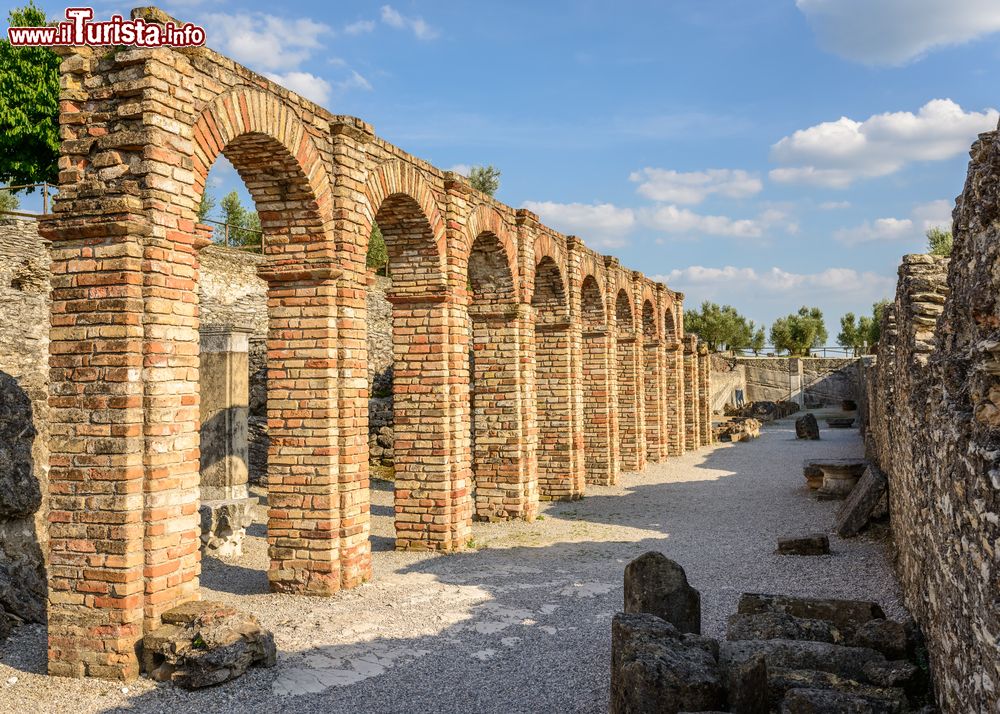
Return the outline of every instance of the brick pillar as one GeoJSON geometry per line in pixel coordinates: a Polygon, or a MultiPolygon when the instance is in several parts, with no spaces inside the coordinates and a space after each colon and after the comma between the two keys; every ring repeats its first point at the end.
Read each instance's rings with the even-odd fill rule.
{"type": "Polygon", "coordinates": [[[684,388],[683,347],[680,341],[671,340],[664,343],[663,350],[665,367],[664,372],[664,378],[665,427],[667,435],[667,456],[681,456],[684,451],[684,388]]]}
{"type": "Polygon", "coordinates": [[[467,459],[455,458],[463,442],[467,451],[470,427],[468,419],[456,419],[455,412],[468,414],[468,407],[453,407],[451,403],[469,404],[467,306],[455,304],[443,298],[389,295],[393,308],[394,338],[394,394],[396,548],[402,550],[450,550],[464,548],[471,534],[471,472],[467,459]]]}
{"type": "Polygon", "coordinates": [[[710,445],[712,441],[712,421],[710,379],[711,370],[710,358],[707,346],[703,344],[699,346],[698,356],[699,393],[699,432],[701,445],[710,445]]]}
{"type": "Polygon", "coordinates": [[[622,471],[640,471],[645,468],[645,453],[642,424],[643,415],[641,393],[642,384],[636,336],[618,337],[617,343],[618,353],[618,402],[620,445],[620,462],[622,471]]]}
{"type": "Polygon", "coordinates": [[[253,499],[249,498],[248,483],[248,453],[249,367],[248,363],[249,329],[229,326],[202,326],[200,333],[200,464],[201,530],[202,544],[207,552],[225,556],[240,556],[246,527],[252,522],[253,499]]]}
{"type": "Polygon", "coordinates": [[[540,495],[537,451],[539,435],[537,419],[537,392],[534,360],[535,354],[535,319],[534,310],[529,304],[519,303],[516,308],[515,322],[519,353],[520,397],[520,415],[522,439],[521,444],[521,476],[524,492],[526,519],[533,520],[537,514],[540,495]]]}
{"type": "Polygon", "coordinates": [[[140,674],[135,648],[143,634],[144,578],[144,388],[142,373],[145,349],[143,326],[143,236],[151,230],[139,217],[126,215],[104,221],[65,219],[41,223],[43,235],[51,241],[52,273],[50,352],[50,493],[48,645],[50,675],[88,676],[128,680],[140,674]]]}
{"type": "Polygon", "coordinates": [[[535,333],[535,381],[537,400],[538,448],[537,454],[540,500],[572,500],[582,497],[582,485],[580,476],[581,424],[575,413],[578,402],[574,399],[572,338],[570,322],[538,322],[536,316],[535,333]]]}
{"type": "Polygon", "coordinates": [[[614,361],[610,350],[611,342],[607,328],[596,328],[584,332],[582,336],[583,376],[584,439],[586,482],[601,485],[614,485],[618,478],[617,444],[614,437],[612,409],[614,405],[612,390],[614,361]]]}
{"type": "Polygon", "coordinates": [[[478,520],[495,521],[515,519],[533,520],[537,512],[538,495],[536,481],[530,478],[525,459],[522,395],[524,390],[522,368],[519,311],[517,304],[478,307],[472,304],[473,345],[472,354],[474,390],[472,395],[473,463],[475,486],[475,515],[478,520]]]}
{"type": "Polygon", "coordinates": [[[664,434],[662,422],[662,398],[663,392],[661,380],[662,374],[661,345],[657,338],[645,338],[643,346],[644,380],[644,391],[646,446],[647,462],[657,463],[662,460],[662,443],[661,438],[664,434]]]}
{"type": "Polygon", "coordinates": [[[697,338],[692,335],[686,335],[683,342],[684,350],[684,404],[685,426],[685,447],[687,451],[695,450],[699,447],[700,433],[700,418],[698,402],[698,381],[697,338]]]}

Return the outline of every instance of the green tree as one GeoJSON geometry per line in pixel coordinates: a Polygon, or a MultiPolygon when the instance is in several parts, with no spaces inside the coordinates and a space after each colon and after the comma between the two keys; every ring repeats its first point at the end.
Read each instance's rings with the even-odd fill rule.
{"type": "Polygon", "coordinates": [[[217,201],[206,189],[201,198],[197,214],[199,222],[205,221],[217,205],[217,201]]]}
{"type": "Polygon", "coordinates": [[[474,188],[490,196],[494,196],[499,187],[501,171],[492,165],[485,166],[473,166],[470,170],[468,178],[470,184],[474,188]]]}
{"type": "Polygon", "coordinates": [[[259,215],[254,211],[250,211],[243,206],[236,191],[232,191],[218,203],[222,213],[221,221],[226,225],[216,227],[215,236],[216,242],[225,242],[228,225],[228,244],[235,246],[252,246],[261,244],[260,222],[259,215]]]}
{"type": "Polygon", "coordinates": [[[713,351],[738,350],[752,347],[754,336],[754,324],[738,313],[734,307],[727,305],[722,306],[705,300],[699,310],[689,310],[685,312],[685,331],[697,335],[713,351]]]}
{"type": "Polygon", "coordinates": [[[798,312],[776,320],[771,326],[771,341],[777,351],[786,351],[792,355],[809,355],[811,349],[824,345],[828,335],[825,326],[822,313],[819,308],[803,306],[798,312]]]}
{"type": "Polygon", "coordinates": [[[953,237],[951,232],[942,229],[938,227],[934,227],[926,231],[929,253],[933,255],[947,257],[951,255],[953,244],[953,237]]]}
{"type": "MultiPolygon", "coordinates": [[[[59,98],[59,58],[52,50],[42,47],[14,47],[6,40],[0,40],[0,184],[22,184],[58,181],[59,136],[58,132],[59,98]]],[[[43,26],[47,24],[44,12],[30,0],[26,6],[9,10],[8,21],[10,26],[43,26]]]]}
{"type": "Polygon", "coordinates": [[[18,197],[13,193],[7,190],[0,190],[0,213],[15,211],[19,208],[20,204],[18,197]]]}
{"type": "MultiPolygon", "coordinates": [[[[766,337],[765,326],[761,325],[754,330],[752,338],[749,347],[753,352],[755,356],[759,356],[760,352],[764,349],[766,342],[766,337]]],[[[751,327],[754,325],[751,321],[751,327]]]]}
{"type": "Polygon", "coordinates": [[[870,351],[874,351],[880,341],[881,327],[885,311],[890,304],[889,300],[883,299],[873,304],[873,314],[868,329],[868,334],[867,339],[870,351]]]}
{"type": "Polygon", "coordinates": [[[837,337],[837,342],[846,349],[850,349],[856,357],[863,348],[866,335],[853,312],[848,312],[840,319],[841,330],[837,337]]]}
{"type": "Polygon", "coordinates": [[[388,254],[387,249],[382,232],[377,224],[373,223],[366,258],[366,266],[370,269],[378,271],[388,264],[388,254]]]}

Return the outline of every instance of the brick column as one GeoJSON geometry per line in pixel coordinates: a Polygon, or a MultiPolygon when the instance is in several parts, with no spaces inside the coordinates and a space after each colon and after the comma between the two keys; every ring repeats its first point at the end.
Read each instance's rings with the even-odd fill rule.
{"type": "Polygon", "coordinates": [[[620,459],[622,471],[640,471],[645,468],[646,461],[642,425],[643,417],[641,391],[642,386],[637,339],[634,335],[619,337],[617,341],[618,357],[618,403],[620,442],[620,459]]]}
{"type": "MultiPolygon", "coordinates": [[[[450,550],[463,548],[471,535],[471,471],[467,460],[455,457],[461,441],[468,447],[470,425],[467,419],[456,419],[451,400],[458,404],[469,404],[467,304],[455,304],[444,298],[389,295],[393,308],[394,336],[394,421],[396,469],[395,496],[396,528],[396,548],[402,550],[450,550]]],[[[455,407],[458,412],[468,414],[468,407],[455,407]]]]}
{"type": "Polygon", "coordinates": [[[52,276],[50,350],[50,506],[48,642],[50,675],[89,676],[128,680],[140,674],[134,647],[143,635],[144,577],[144,388],[142,374],[145,346],[143,327],[143,237],[151,229],[136,215],[124,215],[103,220],[67,219],[41,223],[42,232],[52,243],[52,276]]]}
{"type": "Polygon", "coordinates": [[[338,430],[337,281],[342,272],[328,264],[289,264],[287,268],[273,262],[262,265],[259,271],[268,284],[268,425],[270,442],[268,458],[268,536],[270,563],[268,578],[273,591],[328,596],[341,588],[340,535],[341,519],[338,476],[339,438],[338,430]]]}
{"type": "Polygon", "coordinates": [[[519,357],[518,371],[520,376],[520,416],[521,430],[520,477],[523,488],[526,520],[533,520],[537,514],[540,495],[537,452],[539,436],[537,418],[537,392],[534,360],[535,330],[535,322],[534,309],[528,304],[519,303],[516,307],[515,325],[519,357]]]}
{"type": "Polygon", "coordinates": [[[703,344],[699,346],[698,363],[699,387],[698,391],[700,412],[699,417],[699,433],[701,445],[710,445],[712,441],[712,421],[710,379],[711,370],[710,358],[707,346],[703,344]]]}
{"type": "Polygon", "coordinates": [[[612,412],[614,403],[611,387],[614,361],[610,349],[612,343],[606,328],[597,328],[582,332],[583,367],[583,396],[586,482],[600,485],[612,485],[618,481],[617,446],[614,437],[612,412]]]}
{"type": "Polygon", "coordinates": [[[517,305],[470,306],[473,326],[473,392],[472,396],[473,464],[475,483],[475,515],[478,520],[495,521],[514,519],[532,520],[537,513],[537,485],[526,471],[521,397],[523,392],[519,331],[519,311],[517,305]]]}
{"type": "Polygon", "coordinates": [[[644,390],[646,445],[647,462],[659,463],[665,454],[665,431],[663,427],[663,389],[662,385],[663,365],[661,343],[659,339],[648,337],[644,339],[643,350],[644,376],[644,390]]]}
{"type": "Polygon", "coordinates": [[[683,347],[680,341],[671,340],[664,343],[663,349],[665,366],[664,372],[665,414],[665,427],[667,435],[667,456],[681,456],[684,452],[684,403],[684,382],[683,347]]]}
{"type": "Polygon", "coordinates": [[[698,382],[697,337],[690,335],[686,335],[683,342],[684,350],[684,405],[685,427],[685,451],[696,450],[699,446],[700,424],[698,400],[698,382]]]}
{"type": "Polygon", "coordinates": [[[537,398],[538,448],[538,481],[541,500],[573,500],[581,497],[583,487],[580,470],[581,423],[574,413],[578,403],[574,397],[572,339],[569,322],[538,322],[536,316],[535,333],[535,381],[537,398]]]}

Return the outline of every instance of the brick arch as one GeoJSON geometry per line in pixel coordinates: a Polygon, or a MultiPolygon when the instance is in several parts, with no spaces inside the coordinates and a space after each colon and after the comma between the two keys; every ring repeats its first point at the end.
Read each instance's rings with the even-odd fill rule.
{"type": "Polygon", "coordinates": [[[410,164],[396,160],[390,160],[381,164],[369,172],[364,189],[365,204],[362,209],[362,214],[366,222],[362,235],[365,241],[380,208],[386,200],[394,196],[406,196],[418,206],[426,220],[432,237],[442,262],[442,271],[447,241],[446,224],[441,214],[433,191],[430,185],[418,170],[410,164]]]}
{"type": "Polygon", "coordinates": [[[536,238],[534,245],[534,262],[536,266],[540,264],[545,257],[551,258],[558,267],[561,275],[565,278],[566,272],[566,264],[565,251],[562,245],[548,235],[541,235],[536,238]]]}
{"type": "Polygon", "coordinates": [[[669,341],[674,342],[680,340],[675,312],[676,312],[676,304],[671,300],[667,300],[665,308],[663,312],[664,316],[664,338],[669,341]]]}
{"type": "Polygon", "coordinates": [[[623,287],[619,287],[615,300],[615,307],[616,321],[619,335],[627,334],[629,335],[633,333],[635,329],[635,319],[633,302],[629,291],[623,287]]]}
{"type": "Polygon", "coordinates": [[[658,337],[658,328],[657,311],[654,306],[654,302],[648,298],[643,301],[642,314],[642,332],[644,337],[654,339],[658,337]]]}
{"type": "Polygon", "coordinates": [[[585,329],[599,329],[607,326],[607,320],[600,282],[593,272],[584,274],[581,284],[580,297],[580,313],[582,317],[585,329]]]}
{"type": "Polygon", "coordinates": [[[246,86],[241,86],[220,94],[204,106],[193,126],[194,151],[193,155],[194,189],[199,197],[203,194],[209,170],[220,154],[226,155],[240,174],[258,206],[262,224],[277,224],[280,213],[287,213],[276,206],[271,210],[269,204],[277,195],[286,204],[291,190],[293,201],[297,197],[313,222],[326,223],[332,199],[330,179],[321,157],[309,132],[293,111],[274,95],[246,86]],[[268,187],[279,189],[269,194],[268,187]]]}
{"type": "Polygon", "coordinates": [[[493,235],[502,247],[515,284],[518,282],[517,245],[500,213],[494,208],[481,204],[475,207],[467,218],[465,230],[462,234],[463,241],[462,246],[466,254],[470,253],[475,242],[483,233],[489,233],[493,235]]]}

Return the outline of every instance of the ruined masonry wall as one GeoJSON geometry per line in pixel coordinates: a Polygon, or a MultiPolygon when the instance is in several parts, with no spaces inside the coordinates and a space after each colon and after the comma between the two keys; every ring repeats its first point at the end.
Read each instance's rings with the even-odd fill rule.
{"type": "Polygon", "coordinates": [[[954,247],[951,260],[918,254],[903,258],[894,305],[886,312],[876,364],[863,363],[865,437],[869,455],[888,476],[892,531],[897,557],[897,566],[907,605],[921,626],[927,640],[939,703],[944,712],[996,711],[1000,702],[1000,660],[997,656],[1000,616],[997,600],[1000,565],[995,548],[1000,540],[1000,265],[1000,142],[997,132],[984,133],[973,147],[968,179],[954,213],[954,247]]]}
{"type": "Polygon", "coordinates": [[[46,242],[39,239],[35,222],[0,218],[0,639],[18,619],[39,622],[45,618],[44,600],[46,591],[43,556],[47,552],[48,452],[48,367],[49,259],[46,242]]]}

